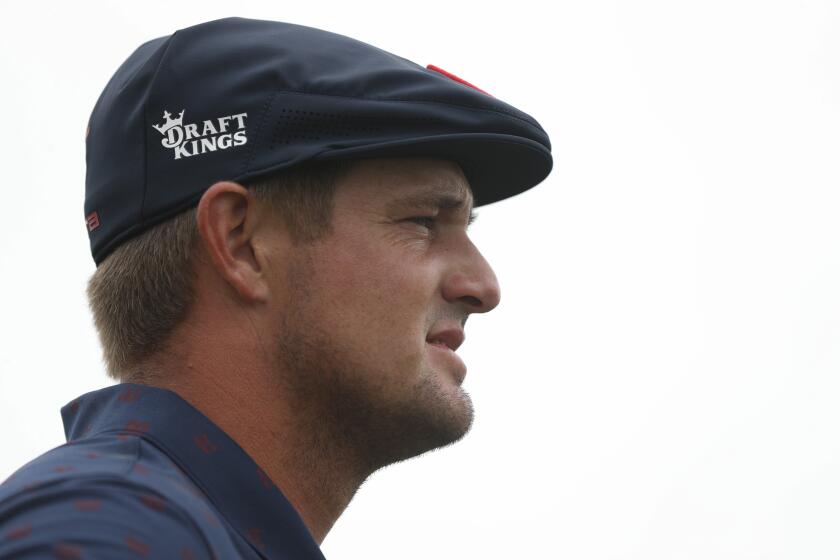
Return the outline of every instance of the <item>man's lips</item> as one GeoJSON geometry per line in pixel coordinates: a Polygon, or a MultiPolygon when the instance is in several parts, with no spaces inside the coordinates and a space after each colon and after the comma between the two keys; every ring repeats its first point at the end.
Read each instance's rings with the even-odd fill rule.
{"type": "Polygon", "coordinates": [[[445,344],[441,342],[435,342],[435,343],[427,341],[426,343],[429,348],[430,355],[436,356],[435,360],[441,359],[450,364],[454,365],[459,381],[463,380],[466,374],[466,366],[461,358],[455,351],[445,344]]]}
{"type": "Polygon", "coordinates": [[[448,328],[428,334],[426,341],[433,345],[442,345],[455,352],[465,339],[465,333],[459,328],[448,328]]]}
{"type": "Polygon", "coordinates": [[[465,335],[459,324],[457,326],[450,323],[428,334],[426,343],[429,347],[430,355],[435,356],[434,360],[442,360],[454,368],[459,381],[463,381],[466,374],[466,366],[461,358],[455,352],[465,340],[465,335]]]}

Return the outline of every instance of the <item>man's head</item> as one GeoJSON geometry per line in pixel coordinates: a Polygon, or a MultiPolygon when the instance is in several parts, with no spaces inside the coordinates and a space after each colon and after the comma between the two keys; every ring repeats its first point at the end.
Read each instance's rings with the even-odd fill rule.
{"type": "Polygon", "coordinates": [[[187,390],[207,410],[222,401],[214,415],[242,438],[256,437],[247,447],[255,454],[270,439],[280,448],[315,450],[345,445],[322,463],[354,470],[358,481],[376,467],[458,440],[472,424],[472,404],[461,386],[465,367],[449,348],[460,344],[467,315],[492,310],[500,300],[497,278],[465,234],[472,208],[519,194],[544,180],[552,166],[549,138],[536,119],[435,65],[422,66],[352,38],[309,27],[281,22],[229,18],[196,25],[142,44],[117,70],[95,105],[88,126],[85,213],[92,254],[98,268],[88,288],[110,375],[116,379],[172,386],[173,379],[191,379],[187,390]],[[286,437],[309,437],[308,441],[278,441],[286,437]],[[255,415],[274,414],[269,422],[255,415]]]}
{"type": "MultiPolygon", "coordinates": [[[[439,338],[457,346],[468,315],[492,310],[499,302],[499,286],[495,274],[468,237],[466,229],[471,219],[472,192],[458,164],[438,158],[384,158],[356,161],[334,174],[335,182],[318,230],[301,237],[300,226],[278,211],[276,202],[267,204],[239,183],[219,182],[210,187],[198,203],[195,236],[186,244],[194,258],[180,261],[188,271],[169,271],[172,276],[192,279],[180,321],[170,328],[171,336],[115,374],[129,380],[152,381],[192,374],[188,371],[161,371],[160,364],[195,364],[201,357],[183,355],[181,348],[190,347],[190,341],[203,341],[207,354],[235,355],[239,349],[260,348],[257,360],[303,418],[317,419],[321,435],[346,442],[370,470],[457,441],[469,430],[473,416],[472,402],[461,386],[466,368],[454,352],[434,341],[439,338]]],[[[109,307],[102,301],[93,306],[99,324],[120,322],[106,318],[109,307]]],[[[169,308],[162,290],[146,299],[160,298],[160,309],[169,308]]],[[[97,272],[100,286],[108,285],[106,268],[97,272]]],[[[143,322],[126,314],[122,323],[143,322]]],[[[90,294],[95,297],[97,282],[92,278],[90,294]]],[[[146,245],[144,253],[154,254],[157,248],[146,245]]],[[[317,208],[297,201],[298,208],[317,208]]],[[[149,239],[170,242],[152,234],[149,239]]],[[[161,276],[146,269],[146,276],[161,276]]]]}

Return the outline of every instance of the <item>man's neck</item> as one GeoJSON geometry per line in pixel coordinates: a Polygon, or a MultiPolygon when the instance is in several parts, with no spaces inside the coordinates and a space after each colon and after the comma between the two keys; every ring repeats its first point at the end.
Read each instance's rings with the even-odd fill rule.
{"type": "Polygon", "coordinates": [[[359,461],[351,460],[352,450],[336,448],[333,434],[317,433],[318,421],[302,415],[300,410],[292,411],[290,405],[283,400],[284,389],[278,385],[254,380],[253,372],[241,376],[227,372],[227,379],[237,379],[237,384],[226,383],[208,371],[198,379],[197,372],[174,368],[169,370],[170,376],[158,375],[146,377],[141,374],[132,377],[130,381],[155,386],[173,391],[205,415],[243,448],[246,452],[271,479],[296,510],[319,546],[333,525],[349,504],[358,489],[373,470],[359,468],[359,461]]]}

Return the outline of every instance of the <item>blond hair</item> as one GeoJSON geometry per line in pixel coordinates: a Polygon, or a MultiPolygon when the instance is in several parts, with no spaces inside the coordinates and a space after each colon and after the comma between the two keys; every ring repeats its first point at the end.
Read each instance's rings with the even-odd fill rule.
{"type": "MultiPolygon", "coordinates": [[[[198,238],[196,207],[192,207],[124,242],[103,260],[89,279],[86,291],[89,305],[102,347],[102,353],[107,375],[119,383],[132,380],[131,368],[161,350],[175,329],[184,319],[194,299],[194,256],[198,238]]],[[[340,178],[350,167],[350,161],[336,161],[301,166],[253,181],[243,182],[259,203],[266,205],[283,220],[295,244],[307,244],[322,238],[331,230],[334,191],[340,178]]]]}

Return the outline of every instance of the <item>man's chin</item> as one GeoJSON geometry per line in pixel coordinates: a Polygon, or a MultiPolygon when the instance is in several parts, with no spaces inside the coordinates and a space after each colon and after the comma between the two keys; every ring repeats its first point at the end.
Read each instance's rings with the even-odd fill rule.
{"type": "Polygon", "coordinates": [[[412,412],[407,411],[403,421],[407,428],[406,435],[414,440],[416,446],[414,450],[415,455],[450,445],[460,440],[470,431],[474,418],[473,404],[469,395],[451,379],[442,380],[438,376],[434,381],[421,384],[417,392],[418,399],[414,401],[418,408],[412,412]]]}

